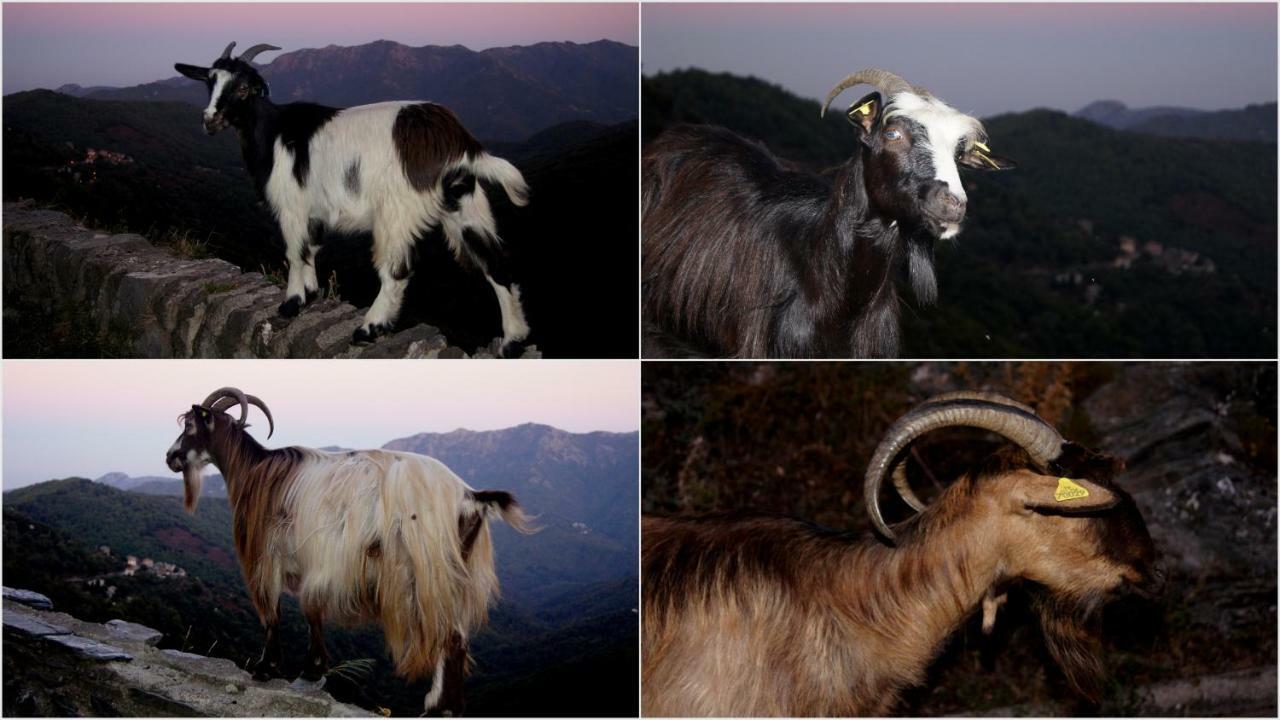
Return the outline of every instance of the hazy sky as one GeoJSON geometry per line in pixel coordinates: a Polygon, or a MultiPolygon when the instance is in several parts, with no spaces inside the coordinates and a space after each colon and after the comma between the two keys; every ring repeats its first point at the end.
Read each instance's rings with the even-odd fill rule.
{"type": "Polygon", "coordinates": [[[132,3],[6,3],[3,7],[3,93],[10,93],[39,87],[54,88],[64,84],[128,86],[175,76],[174,62],[209,64],[234,39],[242,49],[261,42],[276,45],[287,51],[331,45],[358,45],[385,38],[412,46],[460,44],[475,50],[548,41],[590,42],[606,38],[633,45],[638,44],[637,11],[635,4],[554,4],[230,3],[154,4],[132,3]]]}
{"type": "Polygon", "coordinates": [[[445,432],[460,428],[489,431],[534,421],[574,432],[638,430],[639,363],[622,361],[450,362],[297,360],[67,361],[7,361],[3,367],[3,487],[7,490],[45,480],[73,476],[95,478],[108,472],[179,477],[165,467],[163,455],[180,431],[175,418],[216,389],[230,384],[264,400],[277,422],[275,435],[268,441],[266,420],[255,407],[250,409],[251,434],[270,448],[291,445],[368,448],[420,432],[445,432]]]}
{"type": "Polygon", "coordinates": [[[1077,3],[1041,4],[823,4],[789,5],[645,4],[642,13],[642,69],[645,74],[690,66],[759,77],[777,83],[803,97],[820,98],[846,74],[864,67],[881,67],[895,72],[966,111],[983,116],[1040,107],[1074,111],[1097,99],[1119,99],[1133,107],[1164,105],[1217,109],[1276,100],[1277,79],[1276,4],[1111,4],[1077,3]]]}

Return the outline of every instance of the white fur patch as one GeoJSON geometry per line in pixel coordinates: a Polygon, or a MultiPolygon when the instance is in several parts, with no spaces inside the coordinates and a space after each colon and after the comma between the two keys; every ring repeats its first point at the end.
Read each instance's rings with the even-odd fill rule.
{"type": "Polygon", "coordinates": [[[424,711],[429,712],[437,706],[442,696],[443,692],[444,679],[443,674],[445,662],[445,657],[442,655],[437,661],[436,667],[433,676],[431,688],[424,699],[424,711]]]}
{"type": "MultiPolygon", "coordinates": [[[[982,127],[978,120],[955,109],[936,98],[924,98],[912,93],[902,93],[893,96],[885,115],[886,120],[898,115],[911,119],[925,128],[935,170],[935,178],[947,184],[949,191],[962,201],[967,201],[967,196],[960,179],[956,158],[956,148],[962,139],[980,134],[982,127]]],[[[944,238],[955,235],[960,228],[947,228],[944,238]]]]}
{"type": "Polygon", "coordinates": [[[208,105],[204,111],[204,116],[206,120],[211,119],[216,113],[217,101],[224,90],[228,82],[234,75],[228,71],[218,69],[214,69],[210,71],[215,80],[213,88],[210,95],[210,100],[208,105]]]}

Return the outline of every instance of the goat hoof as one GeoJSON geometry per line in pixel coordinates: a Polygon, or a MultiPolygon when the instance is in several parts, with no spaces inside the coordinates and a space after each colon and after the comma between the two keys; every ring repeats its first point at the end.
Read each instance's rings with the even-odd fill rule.
{"type": "Polygon", "coordinates": [[[386,334],[391,330],[391,325],[386,323],[379,323],[362,326],[354,331],[352,339],[352,344],[357,345],[365,345],[373,343],[378,336],[386,334]]]}
{"type": "Polygon", "coordinates": [[[256,681],[265,682],[281,676],[278,666],[269,664],[259,663],[253,667],[252,678],[256,681]]]}
{"type": "Polygon", "coordinates": [[[303,301],[299,296],[290,296],[287,300],[280,305],[277,312],[283,317],[290,318],[298,315],[303,301]]]}
{"type": "Polygon", "coordinates": [[[505,358],[518,358],[522,356],[529,342],[523,340],[510,342],[503,344],[498,354],[498,357],[505,358]]]}

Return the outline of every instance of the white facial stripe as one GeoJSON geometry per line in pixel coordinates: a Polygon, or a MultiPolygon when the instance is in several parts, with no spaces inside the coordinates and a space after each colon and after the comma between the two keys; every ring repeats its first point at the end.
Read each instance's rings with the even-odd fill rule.
{"type": "Polygon", "coordinates": [[[215,79],[214,85],[210,95],[210,99],[209,104],[204,111],[204,117],[207,119],[212,118],[215,113],[218,99],[225,88],[228,82],[232,77],[232,73],[224,70],[215,69],[210,71],[215,79]]]}
{"type": "Polygon", "coordinates": [[[909,93],[894,95],[885,119],[898,115],[909,118],[925,128],[932,153],[936,179],[946,183],[950,191],[962,201],[966,201],[967,197],[959,176],[958,167],[955,161],[955,149],[962,139],[975,133],[981,128],[977,120],[956,110],[935,98],[925,98],[909,93]]]}
{"type": "Polygon", "coordinates": [[[174,442],[169,449],[165,455],[172,454],[180,450],[181,444],[181,438],[180,438],[174,442]]]}

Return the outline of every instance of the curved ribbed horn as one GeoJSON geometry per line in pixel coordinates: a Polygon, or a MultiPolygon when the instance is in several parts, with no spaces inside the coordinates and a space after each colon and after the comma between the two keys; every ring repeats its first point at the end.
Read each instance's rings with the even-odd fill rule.
{"type": "Polygon", "coordinates": [[[253,405],[262,410],[269,423],[269,437],[273,436],[274,428],[273,416],[265,403],[255,396],[245,394],[235,388],[223,388],[209,397],[219,397],[212,405],[208,405],[208,399],[203,405],[214,411],[225,411],[236,405],[241,405],[241,417],[237,422],[244,426],[247,413],[247,405],[253,405]]]}
{"type": "Polygon", "coordinates": [[[224,411],[236,404],[240,405],[241,415],[237,423],[243,425],[247,417],[248,403],[247,399],[242,391],[234,387],[223,387],[210,394],[201,405],[211,410],[224,411]],[[218,402],[226,398],[232,398],[234,402],[225,404],[218,402]]]}
{"type": "Polygon", "coordinates": [[[824,116],[831,102],[844,90],[860,84],[866,84],[874,87],[886,97],[905,92],[910,92],[924,96],[929,96],[928,92],[923,89],[912,85],[896,74],[884,70],[872,68],[860,70],[847,76],[828,93],[825,99],[820,113],[820,117],[824,116]]]}
{"type": "MultiPolygon", "coordinates": [[[[986,391],[956,391],[933,396],[916,408],[918,410],[925,405],[945,402],[955,400],[980,400],[998,404],[1010,406],[1031,414],[1036,414],[1035,410],[1029,406],[997,393],[986,391]]],[[[893,466],[892,475],[893,485],[906,504],[917,512],[922,512],[926,506],[913,491],[908,482],[906,472],[906,465],[907,459],[905,455],[893,466]]]]}
{"type": "Polygon", "coordinates": [[[253,46],[242,53],[238,59],[249,64],[259,53],[267,51],[279,50],[282,48],[266,44],[259,44],[253,46]]]}
{"type": "Polygon", "coordinates": [[[233,41],[225,48],[219,59],[226,59],[230,58],[231,53],[237,42],[233,41]]]}
{"type": "Polygon", "coordinates": [[[924,401],[892,424],[876,450],[865,474],[864,496],[869,516],[876,529],[891,542],[896,537],[884,520],[878,501],[879,490],[896,456],[915,439],[928,432],[945,427],[964,426],[986,429],[1001,435],[1023,448],[1038,466],[1045,467],[1059,457],[1064,440],[1056,430],[1027,407],[1010,399],[986,393],[951,393],[924,401]]]}
{"type": "Polygon", "coordinates": [[[268,438],[270,438],[274,431],[274,422],[270,411],[265,404],[258,398],[252,395],[246,395],[247,399],[249,403],[258,407],[264,414],[267,418],[269,423],[269,431],[268,438]]]}

